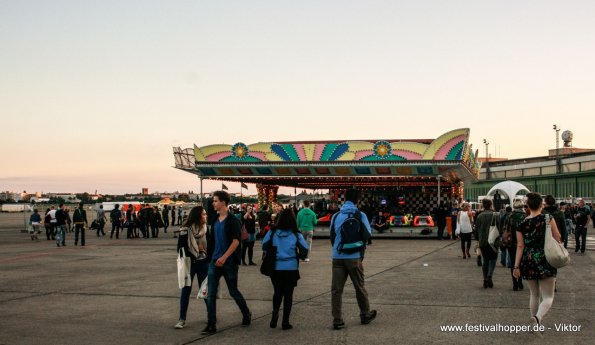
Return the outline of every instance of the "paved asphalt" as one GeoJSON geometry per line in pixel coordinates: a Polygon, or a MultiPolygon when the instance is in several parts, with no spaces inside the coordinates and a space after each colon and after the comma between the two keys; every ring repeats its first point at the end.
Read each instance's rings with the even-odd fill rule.
{"type": "MultiPolygon", "coordinates": [[[[222,300],[218,301],[218,334],[206,337],[199,335],[207,320],[203,301],[191,300],[186,329],[174,330],[179,308],[179,290],[177,286],[175,241],[170,232],[157,239],[139,240],[96,238],[93,232],[87,232],[87,247],[74,247],[72,233],[67,234],[67,247],[57,248],[53,241],[31,241],[26,233],[0,226],[0,344],[323,344],[509,344],[513,342],[537,344],[592,344],[594,339],[595,291],[594,252],[589,249],[585,255],[573,255],[572,265],[559,270],[558,290],[552,308],[543,321],[547,329],[542,335],[487,331],[443,331],[440,326],[522,326],[529,322],[529,290],[513,292],[508,270],[498,265],[495,272],[493,289],[483,289],[480,269],[474,260],[462,260],[459,241],[421,239],[399,240],[376,239],[369,248],[365,260],[366,284],[372,308],[378,309],[378,318],[368,325],[361,325],[352,285],[348,283],[344,295],[344,317],[347,327],[339,331],[332,330],[330,307],[330,248],[328,239],[319,238],[314,241],[311,262],[300,264],[301,279],[295,293],[292,316],[293,330],[270,329],[268,325],[271,312],[272,285],[255,266],[240,267],[240,289],[253,313],[253,324],[246,328],[240,327],[241,314],[225,288],[222,300]],[[580,326],[579,331],[556,331],[557,324],[580,326]]],[[[257,242],[255,257],[260,258],[261,252],[257,242]]],[[[192,293],[196,297],[196,283],[192,293]]]]}

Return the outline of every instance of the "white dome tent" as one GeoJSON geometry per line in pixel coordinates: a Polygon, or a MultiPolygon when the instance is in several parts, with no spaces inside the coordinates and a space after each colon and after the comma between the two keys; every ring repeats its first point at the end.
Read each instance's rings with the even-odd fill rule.
{"type": "Polygon", "coordinates": [[[504,194],[504,198],[508,198],[512,204],[514,199],[518,194],[519,192],[524,191],[528,193],[530,190],[522,184],[514,181],[504,181],[495,185],[491,188],[487,194],[488,196],[492,196],[496,191],[500,191],[504,194]]]}

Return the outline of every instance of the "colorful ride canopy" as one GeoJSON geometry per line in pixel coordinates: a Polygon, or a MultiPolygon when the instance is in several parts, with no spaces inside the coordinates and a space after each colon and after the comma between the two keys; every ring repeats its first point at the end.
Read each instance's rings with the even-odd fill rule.
{"type": "Polygon", "coordinates": [[[219,144],[187,149],[173,148],[177,168],[194,173],[205,179],[215,179],[311,188],[330,188],[365,184],[374,186],[393,185],[401,181],[413,182],[441,175],[445,181],[460,181],[471,182],[477,180],[480,165],[468,142],[469,128],[451,130],[436,139],[395,140],[319,141],[260,143],[247,145],[240,142],[231,145],[219,144]]]}

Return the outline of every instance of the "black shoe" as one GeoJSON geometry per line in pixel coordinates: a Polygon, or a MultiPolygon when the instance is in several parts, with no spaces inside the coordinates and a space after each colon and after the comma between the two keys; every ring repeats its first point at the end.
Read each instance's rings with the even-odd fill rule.
{"type": "Polygon", "coordinates": [[[334,323],[333,325],[333,329],[335,330],[339,330],[345,328],[345,323],[343,322],[339,323],[334,323]]]}
{"type": "Polygon", "coordinates": [[[270,323],[270,328],[276,328],[277,326],[278,319],[279,315],[279,311],[277,310],[273,310],[270,323]]]}
{"type": "Polygon", "coordinates": [[[483,284],[483,288],[488,288],[488,283],[486,279],[484,279],[483,284]]]}
{"type": "Polygon", "coordinates": [[[250,325],[251,323],[252,317],[252,313],[250,312],[249,311],[247,316],[246,314],[243,318],[241,325],[242,327],[246,327],[250,325]]]}
{"type": "Polygon", "coordinates": [[[201,334],[204,335],[211,335],[216,333],[217,332],[216,327],[215,325],[208,325],[202,330],[201,334]]]}
{"type": "Polygon", "coordinates": [[[246,262],[242,262],[243,267],[244,266],[247,266],[246,262]]]}
{"type": "Polygon", "coordinates": [[[519,290],[523,290],[524,287],[523,286],[522,282],[519,282],[518,284],[518,288],[519,290]]]}
{"type": "Polygon", "coordinates": [[[365,316],[361,318],[361,324],[368,324],[373,320],[375,319],[377,315],[377,311],[376,310],[373,310],[369,311],[368,315],[365,316]]]}
{"type": "Polygon", "coordinates": [[[256,266],[257,264],[253,262],[250,262],[249,265],[252,266],[256,266]]]}
{"type": "Polygon", "coordinates": [[[489,288],[493,288],[494,287],[493,282],[491,277],[488,277],[487,283],[489,288]]]}
{"type": "Polygon", "coordinates": [[[291,324],[287,323],[283,323],[282,326],[282,330],[289,330],[293,328],[293,326],[291,324]]]}

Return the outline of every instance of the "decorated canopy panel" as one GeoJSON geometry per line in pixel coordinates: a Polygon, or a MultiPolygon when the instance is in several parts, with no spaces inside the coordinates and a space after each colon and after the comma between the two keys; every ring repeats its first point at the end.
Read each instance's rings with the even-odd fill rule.
{"type": "Polygon", "coordinates": [[[239,142],[232,145],[219,144],[182,150],[174,149],[176,167],[199,175],[204,178],[259,182],[271,180],[280,185],[293,185],[308,181],[313,184],[329,180],[348,180],[352,177],[372,178],[378,181],[390,181],[396,177],[424,177],[440,175],[457,180],[477,179],[480,166],[468,143],[469,129],[464,128],[448,132],[436,139],[400,140],[319,141],[297,142],[258,143],[249,145],[239,142]]]}

